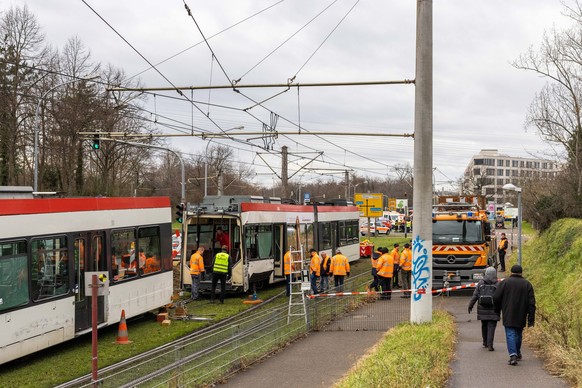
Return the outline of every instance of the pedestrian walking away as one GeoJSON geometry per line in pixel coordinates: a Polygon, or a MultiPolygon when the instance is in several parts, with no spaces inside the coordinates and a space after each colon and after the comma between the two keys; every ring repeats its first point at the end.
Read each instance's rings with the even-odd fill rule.
{"type": "Polygon", "coordinates": [[[500,272],[505,272],[506,268],[505,259],[506,253],[508,246],[508,241],[505,233],[501,233],[501,238],[498,245],[498,251],[499,261],[501,268],[500,272]]]}
{"type": "Polygon", "coordinates": [[[477,319],[481,321],[481,328],[483,343],[483,347],[488,348],[489,351],[494,351],[494,337],[497,323],[501,318],[494,308],[493,297],[498,285],[497,273],[496,269],[492,267],[487,267],[484,278],[480,280],[476,286],[468,307],[468,312],[470,315],[476,302],[477,304],[477,319]]]}
{"type": "Polygon", "coordinates": [[[319,294],[318,287],[318,283],[321,272],[321,260],[317,253],[316,249],[311,248],[310,251],[311,258],[309,267],[310,271],[310,278],[312,294],[319,294]]]}
{"type": "Polygon", "coordinates": [[[394,243],[394,248],[391,252],[391,254],[393,258],[394,265],[393,278],[393,283],[392,287],[395,288],[400,288],[399,280],[400,260],[399,245],[398,243],[394,243]]]}
{"type": "Polygon", "coordinates": [[[511,365],[517,365],[522,358],[521,349],[523,330],[525,326],[533,327],[535,322],[535,314],[536,306],[534,290],[532,284],[527,280],[522,277],[522,267],[519,265],[514,265],[511,269],[511,273],[510,277],[501,282],[498,287],[493,296],[493,302],[497,313],[502,312],[502,320],[505,330],[507,347],[510,358],[508,363],[511,365]]]}
{"type": "Polygon", "coordinates": [[[350,275],[350,267],[348,258],[342,254],[340,249],[336,249],[336,254],[331,261],[330,271],[334,277],[334,284],[337,292],[343,292],[344,279],[347,274],[348,278],[350,275]]]}
{"type": "Polygon", "coordinates": [[[205,269],[204,265],[203,254],[205,250],[204,246],[200,246],[195,253],[193,250],[190,260],[190,272],[192,281],[191,288],[191,300],[197,300],[199,297],[199,289],[201,277],[204,275],[205,269]]]}
{"type": "Polygon", "coordinates": [[[400,298],[410,298],[411,292],[411,281],[412,259],[412,254],[409,243],[406,243],[402,252],[400,256],[400,267],[402,283],[402,286],[404,290],[403,294],[400,298]]]}
{"type": "Polygon", "coordinates": [[[221,252],[217,253],[214,259],[213,265],[211,298],[211,302],[213,302],[215,298],[215,292],[218,281],[220,281],[221,285],[220,299],[220,303],[224,303],[225,296],[226,292],[226,285],[227,275],[231,277],[232,265],[228,251],[228,246],[224,245],[222,248],[221,252]]]}

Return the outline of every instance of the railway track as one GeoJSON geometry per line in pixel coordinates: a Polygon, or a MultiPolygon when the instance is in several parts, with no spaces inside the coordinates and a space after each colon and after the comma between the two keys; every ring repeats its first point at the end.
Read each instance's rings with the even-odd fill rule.
{"type": "MultiPolygon", "coordinates": [[[[202,338],[211,336],[229,326],[244,320],[247,316],[267,306],[285,291],[266,300],[261,304],[252,307],[235,315],[176,340],[170,342],[120,362],[100,369],[99,372],[99,383],[101,384],[103,377],[114,376],[121,373],[126,374],[128,370],[135,367],[159,358],[170,352],[184,348],[202,338]]],[[[194,353],[176,361],[163,365],[154,372],[141,375],[122,385],[127,387],[136,386],[158,375],[176,368],[187,363],[200,356],[210,352],[222,345],[222,341],[201,351],[194,353]]],[[[93,384],[91,373],[80,377],[57,386],[56,388],[66,388],[92,386],[93,384]]],[[[257,330],[248,330],[236,334],[242,338],[257,330]]],[[[286,312],[287,304],[280,308],[286,312]]],[[[226,341],[232,341],[233,337],[229,337],[226,341]]]]}

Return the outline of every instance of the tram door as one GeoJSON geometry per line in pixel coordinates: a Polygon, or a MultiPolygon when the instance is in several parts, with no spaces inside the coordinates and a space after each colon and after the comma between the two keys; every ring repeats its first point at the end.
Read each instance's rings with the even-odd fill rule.
{"type": "MultiPolygon", "coordinates": [[[[76,293],[75,302],[75,328],[76,332],[82,331],[91,328],[92,318],[91,298],[85,295],[85,272],[90,271],[106,271],[107,268],[104,256],[103,237],[103,233],[81,233],[75,238],[74,245],[75,271],[75,289],[76,293]]],[[[104,296],[98,296],[98,323],[104,322],[105,316],[104,296]]]]}
{"type": "Polygon", "coordinates": [[[278,277],[284,277],[284,262],[283,257],[287,249],[286,249],[284,245],[285,241],[285,235],[286,231],[285,224],[275,224],[273,232],[274,244],[274,275],[278,277]]]}
{"type": "Polygon", "coordinates": [[[331,237],[331,242],[330,240],[332,250],[331,255],[335,255],[336,250],[339,246],[339,237],[338,222],[332,222],[331,225],[331,229],[330,233],[331,237]]]}

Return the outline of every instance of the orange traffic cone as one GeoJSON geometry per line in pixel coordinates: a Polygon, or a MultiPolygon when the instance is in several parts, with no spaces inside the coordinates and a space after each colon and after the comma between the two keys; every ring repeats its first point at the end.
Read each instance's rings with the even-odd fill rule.
{"type": "Polygon", "coordinates": [[[118,329],[118,334],[115,343],[120,344],[129,344],[133,341],[129,341],[128,337],[127,324],[126,325],[125,311],[123,310],[122,309],[121,318],[118,329]]]}

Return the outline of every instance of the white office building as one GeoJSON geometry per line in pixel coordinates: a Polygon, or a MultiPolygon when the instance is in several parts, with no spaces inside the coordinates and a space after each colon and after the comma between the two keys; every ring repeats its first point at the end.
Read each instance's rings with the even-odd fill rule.
{"type": "Polygon", "coordinates": [[[526,179],[538,176],[545,177],[553,177],[559,170],[559,166],[555,163],[549,160],[531,158],[515,157],[508,155],[499,153],[498,149],[482,149],[479,154],[473,156],[464,172],[462,192],[466,195],[471,194],[485,195],[488,201],[493,201],[499,204],[505,201],[503,186],[508,183],[511,183],[520,188],[526,179]]]}

